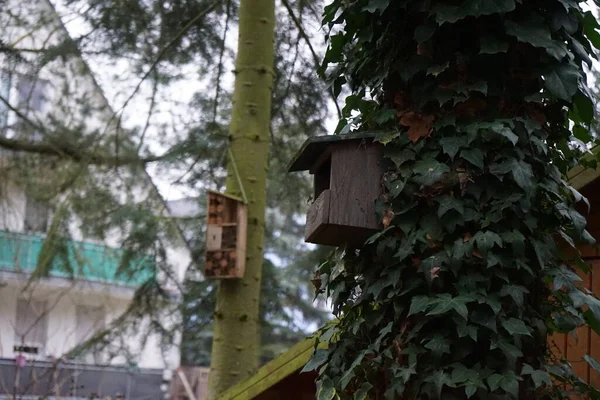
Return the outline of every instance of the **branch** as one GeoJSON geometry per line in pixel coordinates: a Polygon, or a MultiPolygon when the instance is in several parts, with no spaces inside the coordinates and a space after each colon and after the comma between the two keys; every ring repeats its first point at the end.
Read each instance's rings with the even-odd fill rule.
{"type": "MultiPolygon", "coordinates": [[[[124,111],[128,104],[139,90],[142,84],[156,67],[168,49],[178,40],[199,20],[215,9],[220,4],[222,0],[216,0],[205,10],[195,17],[182,28],[169,43],[159,51],[157,57],[146,72],[142,77],[133,91],[123,104],[118,112],[124,111]]],[[[114,116],[114,115],[108,123],[109,125],[114,116]]],[[[118,132],[118,126],[117,128],[117,134],[118,132]]],[[[120,126],[120,119],[119,124],[120,126]]]]}
{"type": "MultiPolygon", "coordinates": [[[[32,153],[50,156],[56,156],[66,158],[76,162],[89,164],[102,165],[122,166],[129,164],[142,164],[159,161],[163,160],[173,155],[174,152],[168,152],[159,156],[151,156],[144,158],[140,158],[139,156],[117,157],[82,151],[79,147],[70,145],[65,143],[59,144],[34,142],[8,138],[0,135],[0,147],[11,151],[32,153]]],[[[34,122],[7,101],[4,97],[0,96],[0,102],[5,105],[28,125],[48,136],[46,129],[42,126],[34,122]]]]}
{"type": "Polygon", "coordinates": [[[66,144],[55,144],[39,143],[8,138],[0,136],[0,148],[6,149],[11,151],[31,153],[49,156],[56,156],[69,159],[72,161],[93,165],[101,165],[122,166],[132,164],[145,164],[153,162],[162,161],[172,156],[174,152],[168,152],[162,155],[156,156],[140,157],[136,155],[132,156],[114,157],[115,156],[97,154],[83,151],[79,148],[66,144]]]}
{"type": "MultiPolygon", "coordinates": [[[[292,8],[288,1],[289,0],[281,0],[283,5],[287,10],[291,18],[298,29],[300,34],[307,44],[309,48],[313,58],[314,63],[316,68],[319,68],[319,58],[314,49],[311,42],[309,37],[305,31],[300,21],[294,13],[292,8]]],[[[337,110],[338,118],[342,119],[342,114],[336,98],[331,87],[328,91],[337,110]]]]}

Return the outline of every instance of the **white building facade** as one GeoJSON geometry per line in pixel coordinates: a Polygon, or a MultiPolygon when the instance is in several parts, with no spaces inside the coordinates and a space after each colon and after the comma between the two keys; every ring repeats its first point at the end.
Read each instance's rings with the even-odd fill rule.
{"type": "MultiPolygon", "coordinates": [[[[68,222],[69,237],[62,245],[65,252],[47,262],[50,231],[58,211],[30,195],[20,183],[3,176],[0,169],[0,398],[49,397],[87,398],[94,397],[115,397],[155,399],[166,397],[168,380],[172,371],[179,366],[180,354],[177,315],[163,310],[158,318],[173,335],[167,346],[158,333],[147,328],[152,324],[150,318],[140,317],[134,328],[128,328],[119,335],[104,333],[124,326],[123,317],[131,308],[139,288],[155,280],[172,295],[175,305],[187,269],[191,262],[191,253],[182,234],[164,241],[164,257],[159,270],[155,257],[142,252],[129,263],[132,274],[119,272],[124,252],[119,246],[125,234],[117,228],[101,239],[85,237],[81,219],[71,216],[68,222]],[[31,274],[39,272],[41,263],[47,266],[48,277],[33,280],[31,274]]],[[[78,129],[84,126],[101,140],[112,140],[103,135],[115,115],[81,58],[71,57],[66,60],[56,59],[55,67],[38,70],[36,76],[12,67],[7,57],[0,59],[0,137],[24,140],[35,143],[43,141],[48,133],[40,128],[53,125],[50,117],[60,116],[62,124],[78,129]],[[23,123],[17,112],[24,114],[32,123],[23,123]]],[[[9,0],[2,6],[22,14],[18,25],[12,23],[14,17],[0,11],[0,38],[18,48],[32,49],[63,42],[66,32],[50,4],[43,0],[31,2],[9,0]],[[34,29],[30,31],[24,22],[29,18],[34,29]]],[[[166,219],[171,215],[149,176],[144,172],[127,200],[149,205],[152,213],[166,219]]],[[[3,150],[0,154],[0,167],[14,154],[3,150]]],[[[109,187],[115,179],[103,177],[109,187]]],[[[119,185],[111,189],[118,193],[119,185]]]]}

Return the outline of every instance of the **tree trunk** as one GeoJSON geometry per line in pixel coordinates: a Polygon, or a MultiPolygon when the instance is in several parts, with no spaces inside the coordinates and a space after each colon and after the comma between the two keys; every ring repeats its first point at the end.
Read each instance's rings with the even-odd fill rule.
{"type": "Polygon", "coordinates": [[[227,193],[240,196],[244,190],[248,200],[248,224],[246,270],[243,279],[225,280],[220,282],[214,318],[214,328],[209,391],[209,398],[213,399],[236,383],[250,376],[258,366],[259,346],[259,302],[263,253],[264,226],[266,203],[266,191],[271,93],[273,76],[274,50],[273,46],[275,21],[274,0],[241,0],[239,15],[239,31],[232,115],[230,126],[230,154],[227,171],[227,193]],[[240,188],[239,180],[245,189],[240,188]],[[236,177],[236,166],[239,173],[236,177]]]}

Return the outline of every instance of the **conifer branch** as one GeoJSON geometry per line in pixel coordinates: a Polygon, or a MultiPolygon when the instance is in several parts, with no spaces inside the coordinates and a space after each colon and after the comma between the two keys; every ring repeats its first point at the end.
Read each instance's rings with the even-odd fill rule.
{"type": "MultiPolygon", "coordinates": [[[[298,29],[301,36],[307,44],[312,55],[314,64],[317,69],[320,64],[318,55],[316,53],[308,35],[304,29],[301,22],[294,13],[292,8],[288,0],[281,0],[283,5],[287,10],[292,20],[298,29]]],[[[328,91],[336,108],[339,120],[342,118],[342,114],[333,90],[330,88],[326,91],[328,91]]]]}

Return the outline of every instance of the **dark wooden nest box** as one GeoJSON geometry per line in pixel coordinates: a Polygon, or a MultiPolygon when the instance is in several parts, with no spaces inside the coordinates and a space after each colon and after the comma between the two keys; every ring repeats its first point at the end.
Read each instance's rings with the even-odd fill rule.
{"type": "Polygon", "coordinates": [[[361,247],[365,240],[381,228],[375,209],[375,202],[381,193],[381,179],[383,172],[383,145],[373,141],[375,133],[359,133],[361,134],[332,135],[309,138],[291,162],[289,172],[309,170],[314,177],[314,200],[308,209],[305,233],[305,241],[318,244],[338,246],[346,243],[356,247],[361,247]]]}

